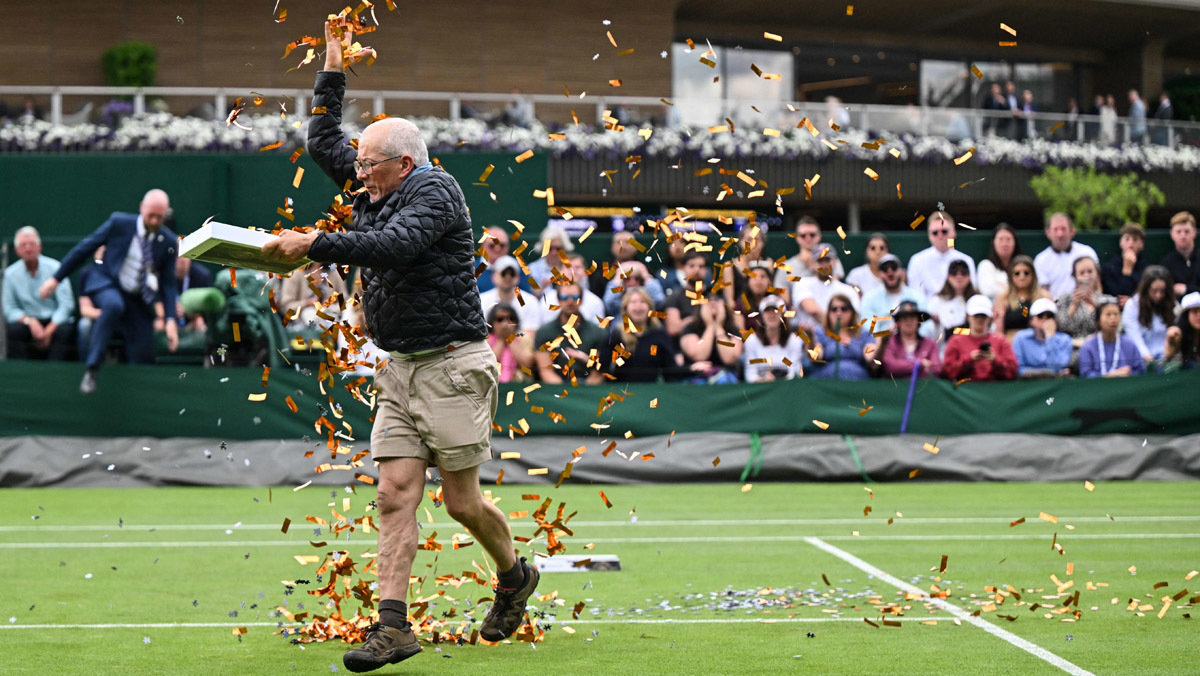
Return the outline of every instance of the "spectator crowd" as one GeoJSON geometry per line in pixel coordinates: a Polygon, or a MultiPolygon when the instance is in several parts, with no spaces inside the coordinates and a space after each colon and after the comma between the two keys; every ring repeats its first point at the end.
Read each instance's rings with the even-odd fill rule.
{"type": "MultiPolygon", "coordinates": [[[[753,221],[744,224],[735,244],[697,226],[659,224],[657,243],[628,231],[613,233],[608,259],[593,262],[577,252],[569,233],[552,223],[534,240],[512,249],[509,233],[500,227],[485,228],[478,244],[478,283],[502,382],[597,383],[608,381],[757,382],[798,378],[841,379],[929,377],[976,381],[1058,377],[1116,377],[1194,367],[1200,346],[1200,264],[1194,216],[1181,211],[1169,221],[1173,249],[1155,265],[1143,260],[1145,229],[1131,222],[1119,231],[1119,253],[1102,262],[1094,249],[1077,241],[1071,218],[1058,212],[1046,220],[1044,248],[1031,257],[1016,230],[1003,224],[994,229],[989,254],[978,262],[953,246],[958,225],[950,214],[938,210],[924,219],[929,246],[904,261],[890,251],[886,234],[876,232],[866,240],[864,263],[847,271],[840,260],[841,247],[825,239],[816,220],[801,216],[794,227],[796,254],[774,260],[765,254],[768,231],[753,221]],[[664,246],[666,263],[651,270],[646,253],[651,243],[664,246]]],[[[38,230],[24,226],[14,236],[18,259],[4,271],[3,304],[9,359],[73,359],[88,352],[88,335],[102,315],[86,281],[105,260],[103,249],[88,254],[95,262],[81,272],[79,301],[65,277],[48,295],[39,292],[59,271],[59,262],[42,254],[38,230]]],[[[313,264],[281,279],[261,279],[259,298],[270,298],[279,315],[266,333],[314,336],[338,321],[359,322],[352,299],[359,285],[336,269],[313,264]]],[[[159,293],[154,302],[156,330],[168,322],[212,348],[221,340],[211,325],[236,286],[223,271],[216,282],[206,268],[179,257],[175,262],[175,294],[159,293]],[[168,296],[177,304],[172,313],[163,310],[168,296]]]]}

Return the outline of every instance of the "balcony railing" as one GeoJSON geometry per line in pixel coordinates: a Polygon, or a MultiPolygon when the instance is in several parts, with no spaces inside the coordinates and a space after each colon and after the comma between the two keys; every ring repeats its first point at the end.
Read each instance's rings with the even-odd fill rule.
{"type": "MultiPolygon", "coordinates": [[[[519,96],[533,106],[536,116],[547,128],[579,121],[602,126],[614,119],[628,126],[649,122],[675,126],[682,117],[695,128],[726,124],[781,129],[796,125],[804,117],[822,132],[833,124],[861,129],[940,136],[953,139],[976,138],[1008,129],[1016,139],[1031,136],[1111,143],[1139,141],[1165,146],[1180,144],[1200,145],[1200,122],[1146,119],[1142,133],[1130,118],[1117,118],[1107,139],[1099,138],[1105,130],[1100,116],[1040,112],[1014,119],[1010,112],[977,109],[854,104],[832,107],[823,102],[784,102],[777,100],[722,99],[667,99],[637,96],[592,95],[584,93],[569,96],[540,94],[519,96]]],[[[58,125],[86,122],[96,115],[95,102],[122,98],[131,102],[133,115],[145,112],[152,101],[182,101],[210,119],[224,119],[236,98],[252,99],[257,95],[284,103],[284,112],[306,114],[311,89],[186,87],[0,86],[0,97],[29,96],[50,97],[49,121],[58,125]]],[[[505,105],[515,99],[514,94],[379,90],[348,90],[346,120],[388,113],[430,115],[456,120],[469,116],[500,119],[505,105]]]]}

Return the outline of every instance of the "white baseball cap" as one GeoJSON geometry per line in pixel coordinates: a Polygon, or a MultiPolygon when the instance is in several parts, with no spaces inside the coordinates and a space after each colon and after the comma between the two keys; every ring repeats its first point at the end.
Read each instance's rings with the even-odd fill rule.
{"type": "Polygon", "coordinates": [[[1186,311],[1197,308],[1200,308],[1200,292],[1192,292],[1184,296],[1181,301],[1181,311],[1186,311]]]}
{"type": "Polygon", "coordinates": [[[1040,298],[1035,300],[1030,309],[1029,314],[1030,317],[1034,317],[1042,314],[1048,312],[1056,314],[1057,310],[1057,306],[1054,301],[1048,298],[1040,298]]]}
{"type": "Polygon", "coordinates": [[[991,316],[993,309],[993,303],[985,296],[977,294],[968,299],[965,306],[967,316],[984,315],[991,316]]]}

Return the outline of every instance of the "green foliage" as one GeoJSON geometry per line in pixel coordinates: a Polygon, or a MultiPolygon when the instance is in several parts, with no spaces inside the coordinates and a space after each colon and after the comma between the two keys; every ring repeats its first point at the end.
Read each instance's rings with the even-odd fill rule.
{"type": "Polygon", "coordinates": [[[1147,212],[1152,206],[1161,206],[1166,201],[1163,193],[1152,182],[1141,180],[1135,173],[1117,174],[1100,173],[1093,168],[1063,168],[1047,166],[1042,174],[1031,179],[1030,186],[1046,209],[1047,214],[1061,211],[1069,214],[1079,230],[1118,229],[1128,221],[1144,223],[1147,212]]]}
{"type": "Polygon", "coordinates": [[[102,59],[107,86],[130,86],[145,87],[154,85],[157,71],[157,50],[147,42],[132,41],[116,45],[104,52],[102,59]]]}

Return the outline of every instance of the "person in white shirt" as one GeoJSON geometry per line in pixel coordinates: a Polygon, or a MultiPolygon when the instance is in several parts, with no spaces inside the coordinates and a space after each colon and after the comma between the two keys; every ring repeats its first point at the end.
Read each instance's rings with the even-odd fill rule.
{"type": "Polygon", "coordinates": [[[859,295],[854,288],[836,279],[833,274],[837,261],[836,251],[831,243],[823,243],[816,246],[814,256],[816,263],[814,276],[806,276],[792,286],[791,296],[793,306],[796,310],[795,324],[799,327],[810,331],[821,325],[829,299],[836,295],[844,295],[851,300],[856,315],[861,315],[859,295]]]}
{"type": "Polygon", "coordinates": [[[1076,259],[1086,255],[1099,263],[1099,257],[1092,247],[1074,241],[1075,228],[1069,216],[1061,211],[1051,215],[1046,224],[1045,234],[1051,245],[1037,254],[1034,260],[1034,268],[1041,286],[1049,291],[1051,297],[1056,297],[1073,292],[1075,284],[1073,273],[1073,266],[1076,259]]]}
{"type": "MultiPolygon", "coordinates": [[[[923,295],[903,282],[899,258],[893,254],[889,253],[880,258],[878,265],[882,281],[880,287],[865,294],[862,300],[862,317],[867,320],[867,329],[873,334],[878,334],[884,331],[891,331],[894,324],[892,315],[901,302],[910,301],[919,306],[925,306],[925,299],[923,295]]],[[[932,320],[926,320],[927,325],[932,320]]]]}
{"type": "Polygon", "coordinates": [[[889,242],[886,234],[879,232],[874,232],[868,238],[865,253],[866,263],[852,269],[845,278],[846,283],[858,289],[861,296],[865,298],[868,293],[882,287],[881,276],[879,270],[879,262],[884,255],[890,253],[889,242]]]}
{"type": "Polygon", "coordinates": [[[980,294],[987,296],[993,300],[1007,289],[1007,270],[1012,258],[1024,253],[1014,229],[1008,224],[1003,222],[994,227],[992,242],[988,256],[978,264],[977,273],[980,294]]]}
{"type": "Polygon", "coordinates": [[[783,310],[787,307],[785,302],[776,295],[768,295],[759,303],[760,321],[758,327],[746,338],[742,358],[745,382],[760,382],[803,377],[804,342],[791,330],[783,310]]]}
{"type": "Polygon", "coordinates": [[[910,258],[907,270],[907,283],[926,297],[931,297],[939,293],[945,285],[950,262],[961,259],[966,264],[972,285],[977,283],[974,259],[951,246],[956,234],[955,220],[945,211],[935,211],[927,218],[927,232],[931,246],[915,254],[910,258]]]}
{"type": "MultiPolygon", "coordinates": [[[[798,253],[785,261],[784,267],[777,270],[772,286],[781,289],[790,289],[794,283],[805,277],[816,276],[816,260],[814,256],[816,252],[816,247],[821,240],[822,231],[817,221],[809,216],[804,216],[798,220],[795,231],[798,253]]],[[[834,277],[840,280],[844,278],[845,272],[841,262],[837,261],[834,266],[832,273],[834,277]]]]}
{"type": "Polygon", "coordinates": [[[511,256],[501,256],[492,263],[491,270],[494,287],[480,294],[482,309],[485,315],[497,304],[502,302],[511,305],[518,315],[519,326],[522,331],[536,331],[545,321],[542,300],[531,294],[521,294],[517,287],[520,279],[520,266],[516,259],[511,256]]]}
{"type": "MultiPolygon", "coordinates": [[[[606,315],[604,300],[591,291],[588,286],[588,276],[585,256],[578,253],[571,253],[567,256],[571,267],[564,276],[569,280],[578,283],[581,289],[582,297],[579,306],[579,314],[588,321],[599,324],[606,315]]],[[[556,285],[546,289],[541,301],[543,319],[547,320],[551,317],[556,316],[559,303],[556,285]]]]}

